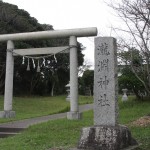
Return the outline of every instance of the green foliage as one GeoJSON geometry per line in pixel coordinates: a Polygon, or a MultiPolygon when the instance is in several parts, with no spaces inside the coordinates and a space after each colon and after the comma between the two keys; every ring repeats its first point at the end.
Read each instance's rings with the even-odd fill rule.
{"type": "Polygon", "coordinates": [[[142,56],[139,52],[139,51],[133,48],[131,50],[127,51],[120,52],[119,55],[118,53],[120,60],[121,58],[121,63],[125,64],[123,65],[119,65],[120,69],[121,76],[119,76],[119,93],[121,93],[123,88],[127,88],[128,90],[136,95],[138,99],[142,99],[143,97],[142,95],[146,93],[148,93],[147,92],[143,83],[144,82],[147,86],[148,84],[148,77],[145,70],[146,70],[146,64],[144,64],[142,56]],[[141,80],[139,80],[140,77],[141,80]],[[143,82],[140,81],[142,80],[143,82]],[[138,78],[137,77],[138,75],[138,78]]]}
{"type": "Polygon", "coordinates": [[[127,88],[129,92],[134,92],[137,97],[140,98],[139,91],[143,91],[144,88],[141,82],[139,81],[131,70],[132,69],[128,66],[127,66],[123,68],[121,72],[123,74],[118,78],[119,92],[120,93],[122,93],[122,89],[127,88]]]}
{"type": "Polygon", "coordinates": [[[85,91],[87,87],[90,88],[91,94],[92,95],[93,95],[93,91],[94,79],[94,70],[86,70],[86,72],[85,70],[82,76],[83,77],[79,77],[79,93],[84,95],[85,93],[85,91]]]}
{"type": "Polygon", "coordinates": [[[119,54],[117,54],[120,59],[120,62],[126,65],[130,65],[131,63],[131,62],[135,65],[141,65],[143,62],[142,56],[137,49],[133,48],[132,48],[127,51],[122,51],[122,48],[120,52],[117,53],[119,54]]]}
{"type": "MultiPolygon", "coordinates": [[[[56,54],[57,61],[56,63],[53,56],[45,59],[46,66],[43,65],[43,60],[40,60],[41,73],[37,73],[35,68],[34,68],[31,59],[30,62],[30,67],[31,71],[27,72],[26,70],[27,64],[27,59],[25,59],[25,64],[21,66],[22,62],[22,57],[15,57],[14,83],[14,95],[29,95],[33,94],[44,95],[50,95],[53,91],[55,95],[56,94],[60,94],[65,93],[65,86],[69,80],[69,54],[56,54]]],[[[38,22],[35,18],[31,17],[27,11],[19,9],[16,5],[13,5],[8,3],[0,2],[0,34],[16,33],[42,31],[49,30],[54,30],[52,25],[42,24],[38,23],[38,22]]],[[[44,47],[48,47],[65,46],[69,44],[69,38],[63,39],[57,39],[41,40],[35,41],[37,40],[23,41],[15,41],[15,48],[30,48],[34,47],[37,48],[44,47]]],[[[0,93],[3,94],[4,92],[5,64],[6,60],[6,43],[0,43],[0,93]]],[[[84,58],[83,60],[84,55],[82,53],[83,47],[81,43],[78,43],[78,61],[79,66],[83,64],[84,58]]],[[[34,62],[37,64],[37,61],[34,62]]]]}

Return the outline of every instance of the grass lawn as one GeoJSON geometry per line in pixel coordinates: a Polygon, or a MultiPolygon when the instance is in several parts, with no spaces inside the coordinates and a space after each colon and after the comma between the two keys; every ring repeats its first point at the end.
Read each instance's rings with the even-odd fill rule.
{"type": "MultiPolygon", "coordinates": [[[[13,137],[11,137],[4,139],[0,139],[0,149],[5,150],[54,150],[54,148],[59,148],[64,150],[68,150],[70,146],[71,147],[75,147],[80,135],[81,128],[84,127],[93,125],[93,114],[92,110],[87,112],[83,113],[83,119],[81,120],[72,120],[62,119],[51,121],[37,125],[32,126],[30,127],[21,134],[13,137]]],[[[120,124],[124,124],[128,126],[130,129],[134,138],[138,140],[138,142],[142,144],[138,150],[150,150],[150,126],[146,127],[134,127],[130,125],[130,122],[135,120],[140,117],[141,117],[150,113],[150,102],[139,102],[131,99],[128,102],[124,103],[120,102],[119,104],[120,108],[120,115],[119,120],[120,124]]]]}
{"type": "MultiPolygon", "coordinates": [[[[70,102],[66,101],[66,96],[58,96],[54,97],[18,97],[14,97],[13,102],[13,110],[16,111],[16,118],[4,119],[0,119],[0,123],[5,122],[6,122],[23,119],[36,117],[40,116],[53,114],[57,113],[66,112],[70,110],[70,102]]],[[[79,103],[80,105],[85,104],[91,103],[93,102],[93,98],[91,97],[83,96],[79,96],[79,103]]],[[[0,96],[0,111],[3,111],[3,107],[4,97],[2,96],[0,96]]]]}
{"type": "Polygon", "coordinates": [[[120,102],[119,105],[120,111],[120,115],[119,120],[120,124],[124,124],[124,125],[128,126],[131,132],[133,137],[137,140],[140,145],[141,143],[141,146],[136,150],[150,150],[150,125],[141,127],[139,126],[134,126],[130,124],[133,121],[138,119],[139,118],[144,116],[145,115],[150,115],[150,101],[141,102],[139,101],[133,100],[132,101],[133,97],[130,97],[130,100],[128,102],[124,103],[120,102]]]}

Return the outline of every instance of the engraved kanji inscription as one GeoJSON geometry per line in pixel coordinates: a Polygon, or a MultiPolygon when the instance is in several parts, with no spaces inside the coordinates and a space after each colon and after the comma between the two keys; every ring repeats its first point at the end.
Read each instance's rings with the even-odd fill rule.
{"type": "Polygon", "coordinates": [[[115,142],[116,142],[117,135],[116,131],[109,128],[101,128],[97,137],[97,141],[101,141],[101,143],[106,145],[107,147],[111,147],[111,144],[115,142]]]}
{"type": "Polygon", "coordinates": [[[108,81],[107,76],[103,77],[105,78],[100,78],[98,82],[97,82],[99,87],[106,90],[107,88],[108,83],[109,85],[109,79],[108,81]]]}
{"type": "Polygon", "coordinates": [[[100,94],[100,99],[98,99],[98,103],[99,101],[98,105],[103,106],[110,106],[109,101],[107,98],[107,95],[105,94],[101,95],[100,94]]]}
{"type": "Polygon", "coordinates": [[[98,63],[98,72],[105,71],[109,71],[109,66],[108,68],[109,63],[109,59],[105,59],[103,60],[101,62],[101,59],[98,63]]]}
{"type": "Polygon", "coordinates": [[[97,49],[98,51],[98,55],[109,55],[110,53],[108,49],[108,44],[106,43],[101,43],[101,45],[99,45],[97,49]]]}

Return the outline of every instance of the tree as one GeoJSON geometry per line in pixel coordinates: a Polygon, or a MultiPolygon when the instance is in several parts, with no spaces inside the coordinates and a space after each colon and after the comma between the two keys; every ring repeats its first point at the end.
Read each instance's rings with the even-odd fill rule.
{"type": "MultiPolygon", "coordinates": [[[[134,93],[138,99],[140,99],[144,97],[140,94],[143,93],[145,93],[144,87],[143,85],[138,79],[132,71],[131,64],[130,66],[131,60],[130,56],[131,51],[124,51],[119,53],[118,52],[119,59],[120,57],[120,62],[122,62],[123,63],[119,65],[119,73],[121,73],[118,80],[119,84],[119,92],[122,93],[122,89],[127,88],[129,92],[134,92],[134,93]]],[[[139,76],[145,80],[146,77],[145,74],[142,69],[144,66],[142,57],[139,52],[138,50],[134,49],[132,51],[133,56],[132,61],[134,67],[137,67],[134,69],[138,69],[136,71],[138,72],[139,76]],[[142,66],[142,68],[139,67],[142,66]]]]}
{"type": "Polygon", "coordinates": [[[78,68],[78,76],[84,75],[83,74],[85,71],[90,69],[91,66],[92,68],[92,64],[86,59],[85,61],[84,59],[83,65],[78,68]]]}
{"type": "MultiPolygon", "coordinates": [[[[25,60],[23,65],[22,62],[22,57],[15,57],[14,82],[14,94],[47,94],[55,92],[60,94],[64,92],[65,85],[69,82],[69,54],[56,54],[57,62],[55,60],[54,56],[39,60],[40,62],[39,64],[41,68],[41,73],[36,73],[38,60],[35,60],[33,65],[32,59],[30,59],[30,71],[26,71],[28,62],[27,57],[25,60]],[[45,65],[43,65],[43,61],[45,61],[45,65]],[[35,69],[34,64],[37,64],[35,69]]],[[[29,13],[24,10],[18,9],[17,5],[14,5],[0,1],[0,34],[27,32],[51,30],[54,30],[52,25],[42,24],[38,23],[38,22],[35,18],[31,17],[29,13]]],[[[18,41],[14,42],[16,48],[30,48],[34,47],[35,48],[43,47],[66,46],[69,42],[69,38],[63,39],[56,39],[42,40],[18,41]]],[[[6,43],[0,43],[0,93],[4,93],[5,66],[6,60],[6,43]]],[[[84,58],[83,60],[82,48],[82,44],[78,43],[78,54],[79,66],[82,65],[84,58]]]]}
{"type": "Polygon", "coordinates": [[[121,76],[118,77],[118,83],[119,89],[119,93],[122,93],[122,89],[123,89],[127,88],[129,93],[134,93],[138,99],[143,99],[143,93],[145,96],[145,91],[144,89],[143,91],[144,87],[142,84],[136,77],[132,71],[130,66],[124,66],[124,68],[122,68],[121,72],[121,76]]]}
{"type": "Polygon", "coordinates": [[[83,77],[79,77],[79,93],[81,94],[85,94],[85,91],[87,88],[90,89],[90,95],[93,95],[93,91],[94,79],[94,70],[86,70],[86,72],[85,70],[82,76],[83,77]]]}
{"type": "Polygon", "coordinates": [[[118,36],[121,31],[121,33],[123,32],[125,34],[121,34],[124,36],[119,36],[120,38],[118,45],[120,50],[123,51],[129,51],[130,60],[129,63],[131,65],[131,69],[134,74],[139,81],[141,82],[145,89],[149,96],[150,94],[150,61],[150,50],[149,52],[150,46],[150,1],[148,0],[122,0],[119,4],[119,2],[113,0],[109,5],[111,7],[117,12],[118,16],[122,19],[126,26],[126,29],[122,24],[123,28],[114,28],[114,29],[118,36]],[[135,49],[139,51],[139,54],[142,59],[142,62],[135,63],[134,55],[134,51],[135,49]],[[141,70],[142,72],[145,76],[141,76],[141,70]]]}

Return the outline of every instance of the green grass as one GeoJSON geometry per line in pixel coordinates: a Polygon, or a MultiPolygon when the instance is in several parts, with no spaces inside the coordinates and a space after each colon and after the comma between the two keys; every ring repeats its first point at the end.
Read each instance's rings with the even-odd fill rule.
{"type": "Polygon", "coordinates": [[[119,101],[119,108],[120,110],[119,115],[119,119],[122,124],[127,124],[132,121],[137,119],[142,116],[150,114],[150,101],[138,101],[134,98],[136,97],[131,96],[133,97],[129,97],[129,101],[125,102],[123,102],[119,101]]]}
{"type": "Polygon", "coordinates": [[[145,115],[149,115],[150,113],[150,101],[138,101],[133,97],[129,97],[129,101],[127,102],[119,102],[120,113],[119,117],[119,121],[120,123],[128,126],[132,133],[132,136],[137,140],[140,145],[141,143],[141,146],[136,150],[150,150],[150,125],[146,127],[142,127],[132,126],[130,124],[131,122],[137,120],[139,118],[144,116],[145,115]]]}
{"type": "MultiPolygon", "coordinates": [[[[5,122],[13,121],[15,120],[19,120],[23,119],[30,118],[47,115],[59,113],[64,112],[66,112],[70,110],[70,102],[66,101],[66,96],[58,96],[54,97],[18,97],[14,97],[13,102],[13,109],[16,113],[16,118],[4,119],[0,119],[0,123],[5,122]]],[[[85,104],[91,103],[93,102],[93,98],[92,97],[80,96],[79,97],[79,103],[80,105],[85,104]]],[[[3,111],[3,96],[0,96],[0,110],[3,111]]]]}
{"type": "Polygon", "coordinates": [[[72,120],[62,119],[57,120],[53,121],[50,121],[46,123],[43,123],[39,125],[32,126],[25,131],[24,132],[23,134],[15,136],[16,137],[10,137],[6,139],[0,139],[0,149],[3,148],[5,148],[2,150],[10,150],[10,145],[13,149],[11,150],[45,150],[51,148],[58,147],[62,147],[67,149],[76,145],[78,138],[79,140],[80,131],[82,127],[92,125],[92,112],[90,111],[91,112],[86,112],[83,117],[84,119],[79,121],[75,120],[71,121],[72,120]],[[40,134],[39,132],[40,130],[40,134]]]}
{"type": "MultiPolygon", "coordinates": [[[[44,123],[37,125],[32,126],[19,135],[5,139],[0,139],[0,149],[5,150],[48,150],[52,148],[60,148],[64,150],[68,150],[70,146],[71,147],[75,147],[77,143],[80,136],[80,132],[82,127],[90,126],[93,125],[93,114],[92,110],[87,112],[83,113],[83,119],[81,120],[71,120],[63,119],[55,120],[44,123]]],[[[146,127],[133,127],[129,125],[130,122],[135,120],[140,117],[141,117],[150,113],[150,102],[146,101],[142,103],[134,100],[129,99],[131,100],[127,101],[129,102],[123,103],[119,100],[120,111],[120,115],[119,120],[120,124],[127,124],[129,127],[131,131],[133,136],[138,142],[142,144],[138,150],[149,150],[150,148],[150,126],[146,127]]]]}
{"type": "Polygon", "coordinates": [[[141,146],[135,150],[150,150],[150,125],[147,127],[129,127],[132,133],[133,137],[137,140],[140,145],[141,143],[141,146]]]}
{"type": "Polygon", "coordinates": [[[79,105],[88,104],[89,104],[93,103],[93,96],[79,96],[79,105]]]}

